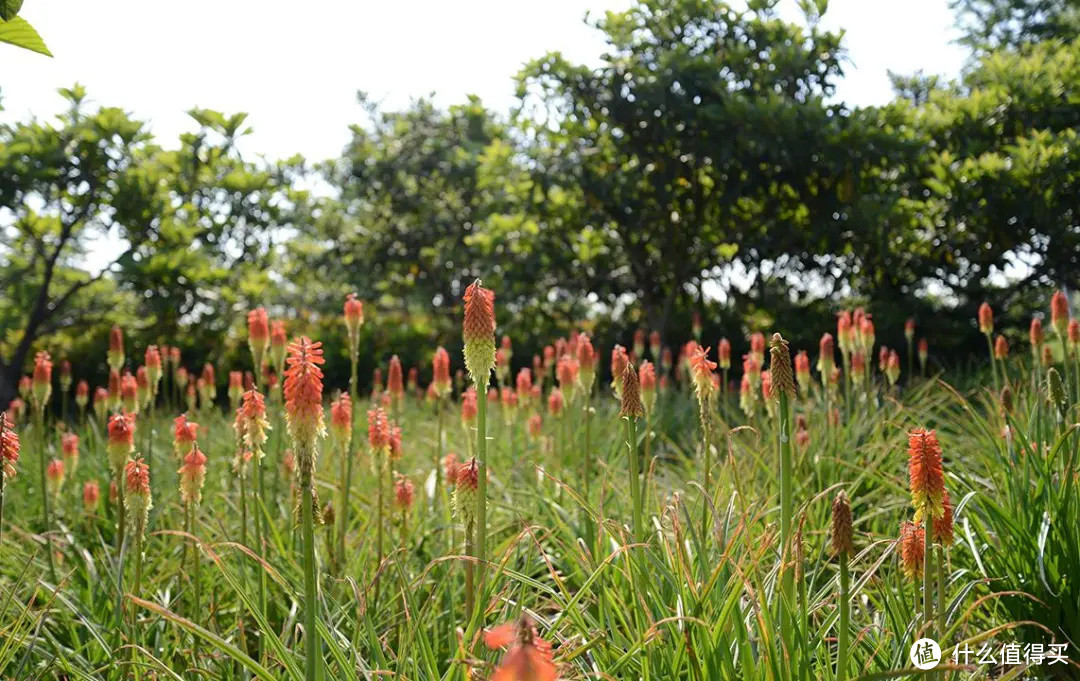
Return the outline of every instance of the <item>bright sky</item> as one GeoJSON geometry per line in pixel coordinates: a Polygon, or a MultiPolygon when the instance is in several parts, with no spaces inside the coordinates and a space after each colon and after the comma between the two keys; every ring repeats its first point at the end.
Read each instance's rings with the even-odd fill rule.
{"type": "MultiPolygon", "coordinates": [[[[506,111],[514,101],[512,77],[525,61],[556,49],[575,60],[594,63],[605,46],[599,34],[582,23],[583,14],[627,7],[631,0],[399,0],[388,2],[311,0],[305,3],[257,0],[191,0],[179,4],[142,0],[26,0],[22,15],[40,31],[56,58],[51,59],[0,44],[0,122],[53,115],[60,107],[56,89],[83,82],[95,103],[122,107],[149,121],[164,144],[192,126],[184,111],[194,106],[247,113],[255,132],[246,142],[244,152],[282,158],[299,152],[314,160],[337,155],[349,137],[347,126],[361,118],[354,92],[364,89],[393,107],[434,91],[443,105],[461,101],[467,93],[477,94],[491,107],[506,111]]],[[[955,44],[947,0],[832,0],[823,25],[845,28],[850,61],[838,97],[852,105],[880,104],[892,98],[886,70],[909,73],[919,69],[954,77],[966,56],[955,44]]],[[[796,17],[792,0],[785,0],[784,15],[796,17]]]]}

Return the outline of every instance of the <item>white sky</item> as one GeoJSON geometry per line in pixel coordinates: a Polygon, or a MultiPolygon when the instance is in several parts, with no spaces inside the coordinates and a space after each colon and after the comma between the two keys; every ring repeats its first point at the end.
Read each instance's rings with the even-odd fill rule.
{"type": "MultiPolygon", "coordinates": [[[[149,121],[162,144],[170,144],[179,132],[194,128],[184,112],[195,105],[231,113],[245,110],[255,131],[244,146],[245,153],[280,158],[300,152],[314,161],[337,155],[349,137],[347,126],[361,118],[354,92],[363,89],[392,106],[402,106],[412,97],[435,92],[443,105],[461,101],[467,93],[479,94],[488,106],[505,111],[513,104],[513,76],[525,61],[559,49],[575,61],[595,62],[605,46],[599,33],[582,24],[583,14],[627,7],[631,0],[382,0],[285,2],[244,0],[191,0],[180,3],[145,0],[27,0],[21,14],[40,31],[56,58],[51,59],[0,44],[0,122],[54,114],[61,104],[55,89],[82,82],[95,103],[124,108],[149,121]]],[[[966,56],[952,41],[955,37],[946,0],[833,0],[823,25],[845,28],[850,61],[837,97],[853,105],[880,104],[892,98],[886,70],[908,73],[918,69],[954,77],[966,56]]],[[[785,16],[795,16],[792,0],[785,0],[785,16]]]]}

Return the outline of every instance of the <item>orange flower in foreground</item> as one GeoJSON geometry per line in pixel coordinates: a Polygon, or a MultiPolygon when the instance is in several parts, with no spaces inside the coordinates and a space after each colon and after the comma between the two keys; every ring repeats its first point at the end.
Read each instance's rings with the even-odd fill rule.
{"type": "Polygon", "coordinates": [[[313,446],[317,438],[325,435],[322,400],[323,382],[323,373],[320,367],[324,362],[321,342],[314,342],[305,336],[291,342],[288,347],[288,354],[286,361],[288,367],[285,373],[284,390],[287,426],[290,436],[299,446],[309,449],[313,446]]]}
{"type": "Polygon", "coordinates": [[[182,466],[178,469],[180,493],[183,503],[187,505],[201,503],[201,494],[205,479],[207,458],[198,447],[197,443],[193,443],[192,447],[188,453],[184,456],[182,466]]]}
{"type": "Polygon", "coordinates": [[[493,649],[509,647],[492,676],[490,681],[557,681],[557,670],[553,660],[550,644],[539,637],[532,622],[527,616],[523,616],[516,624],[508,623],[484,632],[485,645],[493,649]]]}
{"type": "Polygon", "coordinates": [[[707,358],[709,349],[695,344],[688,360],[699,404],[704,405],[710,401],[714,394],[713,372],[718,365],[707,358]]]}
{"type": "Polygon", "coordinates": [[[149,468],[142,458],[127,462],[125,470],[125,505],[128,513],[134,523],[136,529],[135,533],[139,540],[143,539],[149,511],[152,505],[149,468]]]}
{"type": "Polygon", "coordinates": [[[918,428],[909,432],[909,474],[912,499],[915,510],[915,521],[919,522],[941,518],[943,514],[944,478],[942,466],[942,451],[934,431],[918,428]]]}
{"type": "Polygon", "coordinates": [[[186,414],[182,414],[174,419],[174,452],[178,458],[183,458],[192,447],[196,441],[199,424],[194,422],[188,421],[186,414]]]}
{"type": "MultiPolygon", "coordinates": [[[[264,457],[264,446],[267,440],[267,431],[271,429],[266,417],[265,401],[261,393],[255,390],[250,390],[242,394],[241,405],[237,411],[234,423],[239,448],[260,460],[264,457]]],[[[321,423],[321,403],[318,409],[321,423]]]]}

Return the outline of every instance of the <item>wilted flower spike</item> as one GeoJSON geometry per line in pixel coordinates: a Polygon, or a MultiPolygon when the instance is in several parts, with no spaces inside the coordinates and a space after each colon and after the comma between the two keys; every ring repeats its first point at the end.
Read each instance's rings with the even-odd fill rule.
{"type": "Polygon", "coordinates": [[[832,507],[832,515],[831,540],[832,550],[835,555],[843,554],[850,555],[853,551],[853,536],[851,507],[845,492],[841,489],[834,499],[832,507]]]}
{"type": "Polygon", "coordinates": [[[627,363],[624,368],[621,385],[621,399],[619,416],[634,419],[642,418],[645,413],[641,401],[638,373],[632,364],[627,363]]]}
{"type": "Polygon", "coordinates": [[[490,379],[490,374],[495,365],[495,332],[496,326],[494,306],[494,292],[483,288],[479,279],[466,289],[464,296],[463,338],[465,363],[474,384],[485,389],[490,379]]]}
{"type": "Polygon", "coordinates": [[[944,476],[942,466],[942,451],[934,431],[929,431],[920,428],[912,430],[909,434],[909,473],[912,501],[915,508],[915,522],[937,519],[943,515],[944,476]]]}
{"type": "Polygon", "coordinates": [[[795,386],[790,354],[787,342],[777,333],[772,336],[770,370],[772,376],[773,390],[774,395],[785,394],[793,398],[795,394],[795,386]]]}

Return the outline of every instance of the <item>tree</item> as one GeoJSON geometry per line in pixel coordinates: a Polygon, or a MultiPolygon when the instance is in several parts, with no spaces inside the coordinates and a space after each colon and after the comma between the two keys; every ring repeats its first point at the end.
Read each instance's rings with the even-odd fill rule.
{"type": "Polygon", "coordinates": [[[1080,9],[1074,0],[951,0],[950,6],[957,15],[957,24],[964,34],[960,41],[977,53],[1004,48],[1019,47],[1049,40],[1070,42],[1080,35],[1080,9]]]}

